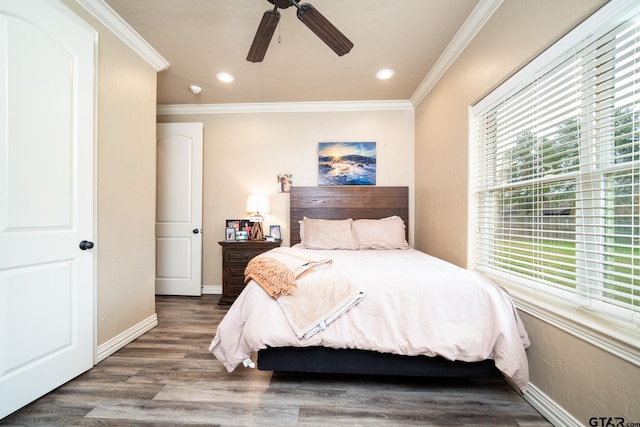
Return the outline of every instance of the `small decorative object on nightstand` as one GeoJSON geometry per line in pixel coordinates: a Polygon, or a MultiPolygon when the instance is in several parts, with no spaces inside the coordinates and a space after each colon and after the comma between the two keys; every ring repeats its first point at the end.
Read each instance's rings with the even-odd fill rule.
{"type": "Polygon", "coordinates": [[[244,271],[249,261],[254,257],[269,250],[280,246],[281,241],[270,242],[261,240],[240,240],[236,241],[222,241],[218,242],[222,247],[222,276],[223,286],[222,295],[218,304],[223,305],[232,304],[245,286],[244,279],[244,271]]]}

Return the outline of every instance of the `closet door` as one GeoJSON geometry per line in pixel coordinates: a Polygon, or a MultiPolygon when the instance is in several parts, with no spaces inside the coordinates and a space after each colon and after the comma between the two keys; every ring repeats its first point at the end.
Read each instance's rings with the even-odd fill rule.
{"type": "Polygon", "coordinates": [[[198,296],[202,293],[202,201],[203,123],[163,123],[157,125],[157,198],[156,221],[156,277],[155,284],[156,294],[198,296]]]}
{"type": "Polygon", "coordinates": [[[1,0],[0,5],[0,94],[0,397],[0,419],[92,367],[94,350],[94,273],[95,249],[90,249],[94,234],[94,157],[94,52],[95,32],[57,0],[1,0]]]}

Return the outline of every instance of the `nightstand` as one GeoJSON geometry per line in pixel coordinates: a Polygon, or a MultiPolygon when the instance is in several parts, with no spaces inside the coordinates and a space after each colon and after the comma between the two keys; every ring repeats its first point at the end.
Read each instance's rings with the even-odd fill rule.
{"type": "Polygon", "coordinates": [[[222,241],[218,242],[222,247],[222,270],[223,292],[218,305],[228,305],[233,303],[245,286],[244,279],[244,271],[249,261],[254,257],[269,250],[280,246],[281,241],[243,240],[239,241],[222,241]]]}

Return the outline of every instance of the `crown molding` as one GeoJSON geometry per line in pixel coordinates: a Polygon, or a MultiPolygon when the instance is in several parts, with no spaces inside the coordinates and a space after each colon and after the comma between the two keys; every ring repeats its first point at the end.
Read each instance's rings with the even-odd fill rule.
{"type": "Polygon", "coordinates": [[[504,0],[481,0],[461,27],[425,78],[410,98],[411,103],[415,108],[420,104],[435,85],[471,41],[500,6],[504,0]]]}
{"type": "MultiPolygon", "coordinates": [[[[477,5],[439,58],[434,66],[416,90],[408,101],[391,101],[385,102],[371,101],[305,103],[266,103],[256,104],[158,105],[158,114],[246,113],[251,112],[292,112],[296,111],[309,112],[332,111],[359,111],[412,109],[417,107],[488,20],[504,1],[502,0],[481,0],[477,5]],[[411,104],[408,108],[405,103],[411,104]]],[[[79,4],[158,71],[166,70],[170,64],[111,8],[102,0],[75,0],[79,4]]]]}
{"type": "Polygon", "coordinates": [[[355,101],[333,102],[291,102],[269,103],[246,103],[224,104],[162,104],[157,106],[157,115],[191,115],[196,114],[273,113],[312,112],[342,112],[365,111],[413,111],[414,109],[410,101],[406,100],[396,101],[355,101]]]}
{"type": "Polygon", "coordinates": [[[109,6],[102,0],[76,0],[76,2],[86,10],[140,56],[148,62],[157,72],[167,69],[170,64],[127,23],[109,6]]]}

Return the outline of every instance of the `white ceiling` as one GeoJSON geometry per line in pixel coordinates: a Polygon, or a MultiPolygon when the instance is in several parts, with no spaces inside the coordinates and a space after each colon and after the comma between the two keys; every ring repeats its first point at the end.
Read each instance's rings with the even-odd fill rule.
{"type": "Polygon", "coordinates": [[[171,65],[158,75],[158,104],[219,104],[236,103],[410,100],[481,0],[302,0],[313,5],[354,43],[354,49],[340,58],[296,18],[296,7],[280,10],[282,17],[262,63],[246,62],[246,56],[263,13],[274,6],[266,0],[103,0],[118,14],[171,65]],[[381,68],[393,68],[396,74],[391,80],[379,81],[374,75],[381,68]],[[219,72],[226,72],[236,76],[233,83],[223,84],[214,77],[219,72]],[[197,96],[188,89],[192,83],[203,88],[197,96]]]}

